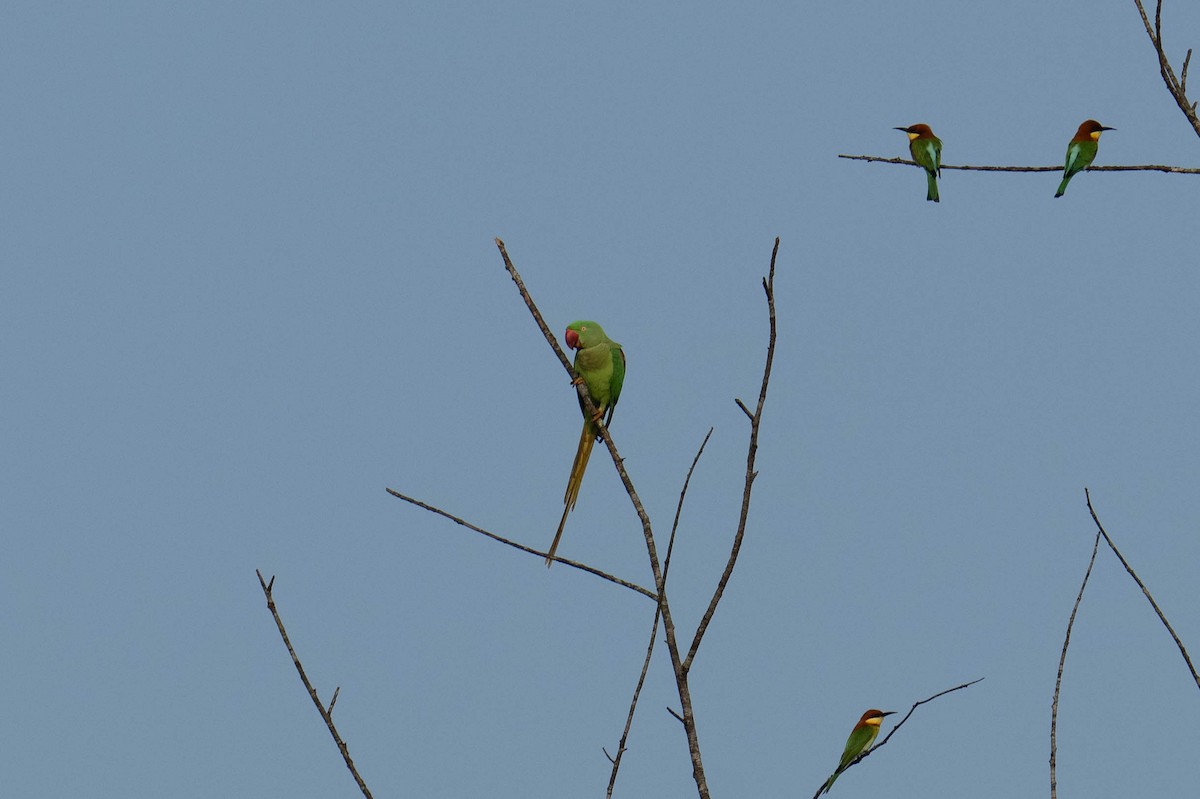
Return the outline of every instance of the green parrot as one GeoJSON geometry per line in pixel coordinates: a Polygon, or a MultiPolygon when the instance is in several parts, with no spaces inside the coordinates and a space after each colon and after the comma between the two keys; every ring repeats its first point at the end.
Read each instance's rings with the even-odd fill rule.
{"type": "Polygon", "coordinates": [[[580,406],[584,416],[582,431],[564,497],[564,511],[546,560],[547,567],[552,565],[568,514],[575,505],[585,470],[595,441],[599,438],[597,423],[602,417],[606,426],[611,422],[613,411],[620,395],[625,375],[626,361],[621,345],[611,340],[597,322],[580,320],[569,324],[564,335],[568,347],[577,350],[574,361],[575,385],[583,384],[597,410],[596,417],[590,416],[580,398],[580,406]]]}
{"type": "Polygon", "coordinates": [[[883,718],[894,713],[890,711],[886,712],[876,709],[871,709],[866,711],[853,729],[848,739],[838,767],[826,782],[821,792],[827,794],[838,777],[856,758],[870,747],[879,733],[883,718]]]}

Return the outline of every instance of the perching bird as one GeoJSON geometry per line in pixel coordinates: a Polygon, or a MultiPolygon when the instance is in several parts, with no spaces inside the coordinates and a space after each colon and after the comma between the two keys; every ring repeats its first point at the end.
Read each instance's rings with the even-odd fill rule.
{"type": "Polygon", "coordinates": [[[848,739],[838,767],[825,784],[822,793],[827,793],[840,774],[861,754],[867,750],[875,740],[879,732],[881,723],[883,718],[894,713],[893,711],[886,712],[876,709],[871,709],[866,711],[853,729],[848,739]]]}
{"type": "Polygon", "coordinates": [[[927,193],[927,201],[940,202],[936,179],[940,175],[942,142],[933,133],[928,125],[921,123],[906,127],[895,127],[908,135],[910,152],[914,161],[926,170],[928,186],[927,193]]]}
{"type": "Polygon", "coordinates": [[[595,441],[599,438],[597,423],[603,417],[605,425],[609,424],[623,385],[626,363],[621,345],[609,339],[600,326],[592,321],[575,321],[567,327],[564,337],[568,346],[577,350],[573,365],[577,376],[573,384],[583,383],[597,411],[595,416],[590,415],[580,398],[580,407],[584,416],[583,427],[564,497],[564,511],[546,560],[547,567],[551,566],[569,513],[576,503],[582,479],[595,441]]]}
{"type": "Polygon", "coordinates": [[[1090,166],[1098,152],[1098,141],[1102,132],[1116,129],[1104,126],[1091,118],[1082,123],[1068,145],[1064,168],[1063,178],[1054,197],[1060,197],[1064,194],[1068,183],[1074,175],[1090,166]]]}

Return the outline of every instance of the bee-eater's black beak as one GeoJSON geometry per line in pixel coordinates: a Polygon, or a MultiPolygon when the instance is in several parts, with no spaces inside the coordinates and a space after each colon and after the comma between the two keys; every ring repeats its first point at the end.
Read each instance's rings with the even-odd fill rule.
{"type": "Polygon", "coordinates": [[[1116,128],[1112,127],[1105,126],[1101,126],[1100,130],[1104,131],[1111,130],[1116,130],[1116,128]]]}
{"type": "Polygon", "coordinates": [[[882,716],[886,716],[895,714],[897,712],[895,711],[887,711],[889,712],[884,712],[883,711],[882,716]]]}
{"type": "Polygon", "coordinates": [[[906,127],[895,127],[892,129],[898,130],[904,132],[908,132],[908,128],[906,127]]]}

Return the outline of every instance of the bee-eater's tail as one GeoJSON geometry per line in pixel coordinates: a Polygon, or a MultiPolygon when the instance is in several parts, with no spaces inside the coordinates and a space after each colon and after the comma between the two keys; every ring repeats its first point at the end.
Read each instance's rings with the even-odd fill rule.
{"type": "Polygon", "coordinates": [[[1073,175],[1072,174],[1065,175],[1060,184],[1055,195],[1054,194],[1055,198],[1060,197],[1064,194],[1069,181],[1073,175]]]}
{"type": "Polygon", "coordinates": [[[940,200],[935,173],[929,170],[927,173],[928,188],[927,193],[927,201],[940,202],[940,200]]]}

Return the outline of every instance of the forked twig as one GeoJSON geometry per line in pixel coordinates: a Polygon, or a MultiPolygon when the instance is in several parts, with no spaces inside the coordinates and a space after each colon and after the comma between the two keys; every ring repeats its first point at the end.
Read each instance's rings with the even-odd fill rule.
{"type": "Polygon", "coordinates": [[[1126,560],[1102,525],[1093,507],[1088,490],[1085,487],[1085,494],[1088,509],[1101,535],[1127,572],[1139,587],[1178,648],[1198,688],[1200,688],[1200,677],[1184,645],[1172,626],[1167,619],[1148,589],[1126,560]]]}
{"type": "MultiPolygon", "coordinates": [[[[596,424],[597,433],[603,439],[640,522],[654,579],[660,614],[683,713],[682,717],[693,767],[693,775],[700,799],[711,799],[704,771],[686,671],[682,666],[674,621],[664,590],[664,574],[657,551],[651,523],[607,427],[601,418],[596,424]]],[[[503,241],[497,238],[495,242],[500,252],[506,268],[528,309],[567,372],[574,379],[574,372],[550,331],[509,256],[503,241]]],[[[575,384],[581,404],[594,419],[598,417],[597,410],[581,381],[575,384]]]]}
{"type": "MultiPolygon", "coordinates": [[[[654,649],[660,617],[659,609],[656,608],[643,665],[633,693],[624,729],[620,738],[616,756],[609,756],[612,768],[606,794],[607,798],[612,796],[623,755],[627,751],[626,747],[637,705],[654,649]]],[[[663,565],[663,574],[664,588],[668,573],[674,543],[684,501],[693,472],[713,432],[711,426],[695,456],[688,470],[681,490],[673,523],[667,550],[663,565]]]]}
{"type": "Polygon", "coordinates": [[[310,697],[326,725],[338,748],[348,768],[364,796],[371,799],[372,794],[357,769],[349,753],[347,745],[339,734],[332,718],[332,713],[340,688],[336,689],[327,708],[321,701],[315,689],[307,676],[300,660],[293,647],[277,609],[273,597],[274,576],[268,581],[264,580],[260,570],[255,570],[267,602],[267,606],[274,619],[282,639],[292,659],[294,665],[310,697]]]}
{"type": "MultiPolygon", "coordinates": [[[[860,754],[843,769],[843,773],[869,756],[875,751],[888,743],[890,739],[908,720],[919,706],[927,703],[947,694],[967,688],[982,681],[985,678],[978,678],[971,681],[939,692],[925,699],[915,702],[904,716],[888,733],[883,739],[860,754]]],[[[829,779],[823,782],[812,799],[818,799],[829,779]]]]}
{"type": "Polygon", "coordinates": [[[682,666],[685,673],[689,671],[702,639],[711,621],[736,564],[744,536],[749,511],[752,487],[757,474],[755,467],[759,433],[771,374],[776,343],[776,313],[774,291],[775,268],[780,239],[776,237],[771,257],[768,276],[761,281],[768,307],[769,336],[765,362],[758,400],[755,411],[752,415],[740,399],[735,400],[739,406],[750,418],[750,431],[742,501],[738,524],[727,563],[707,608],[698,626],[682,666]]]}

